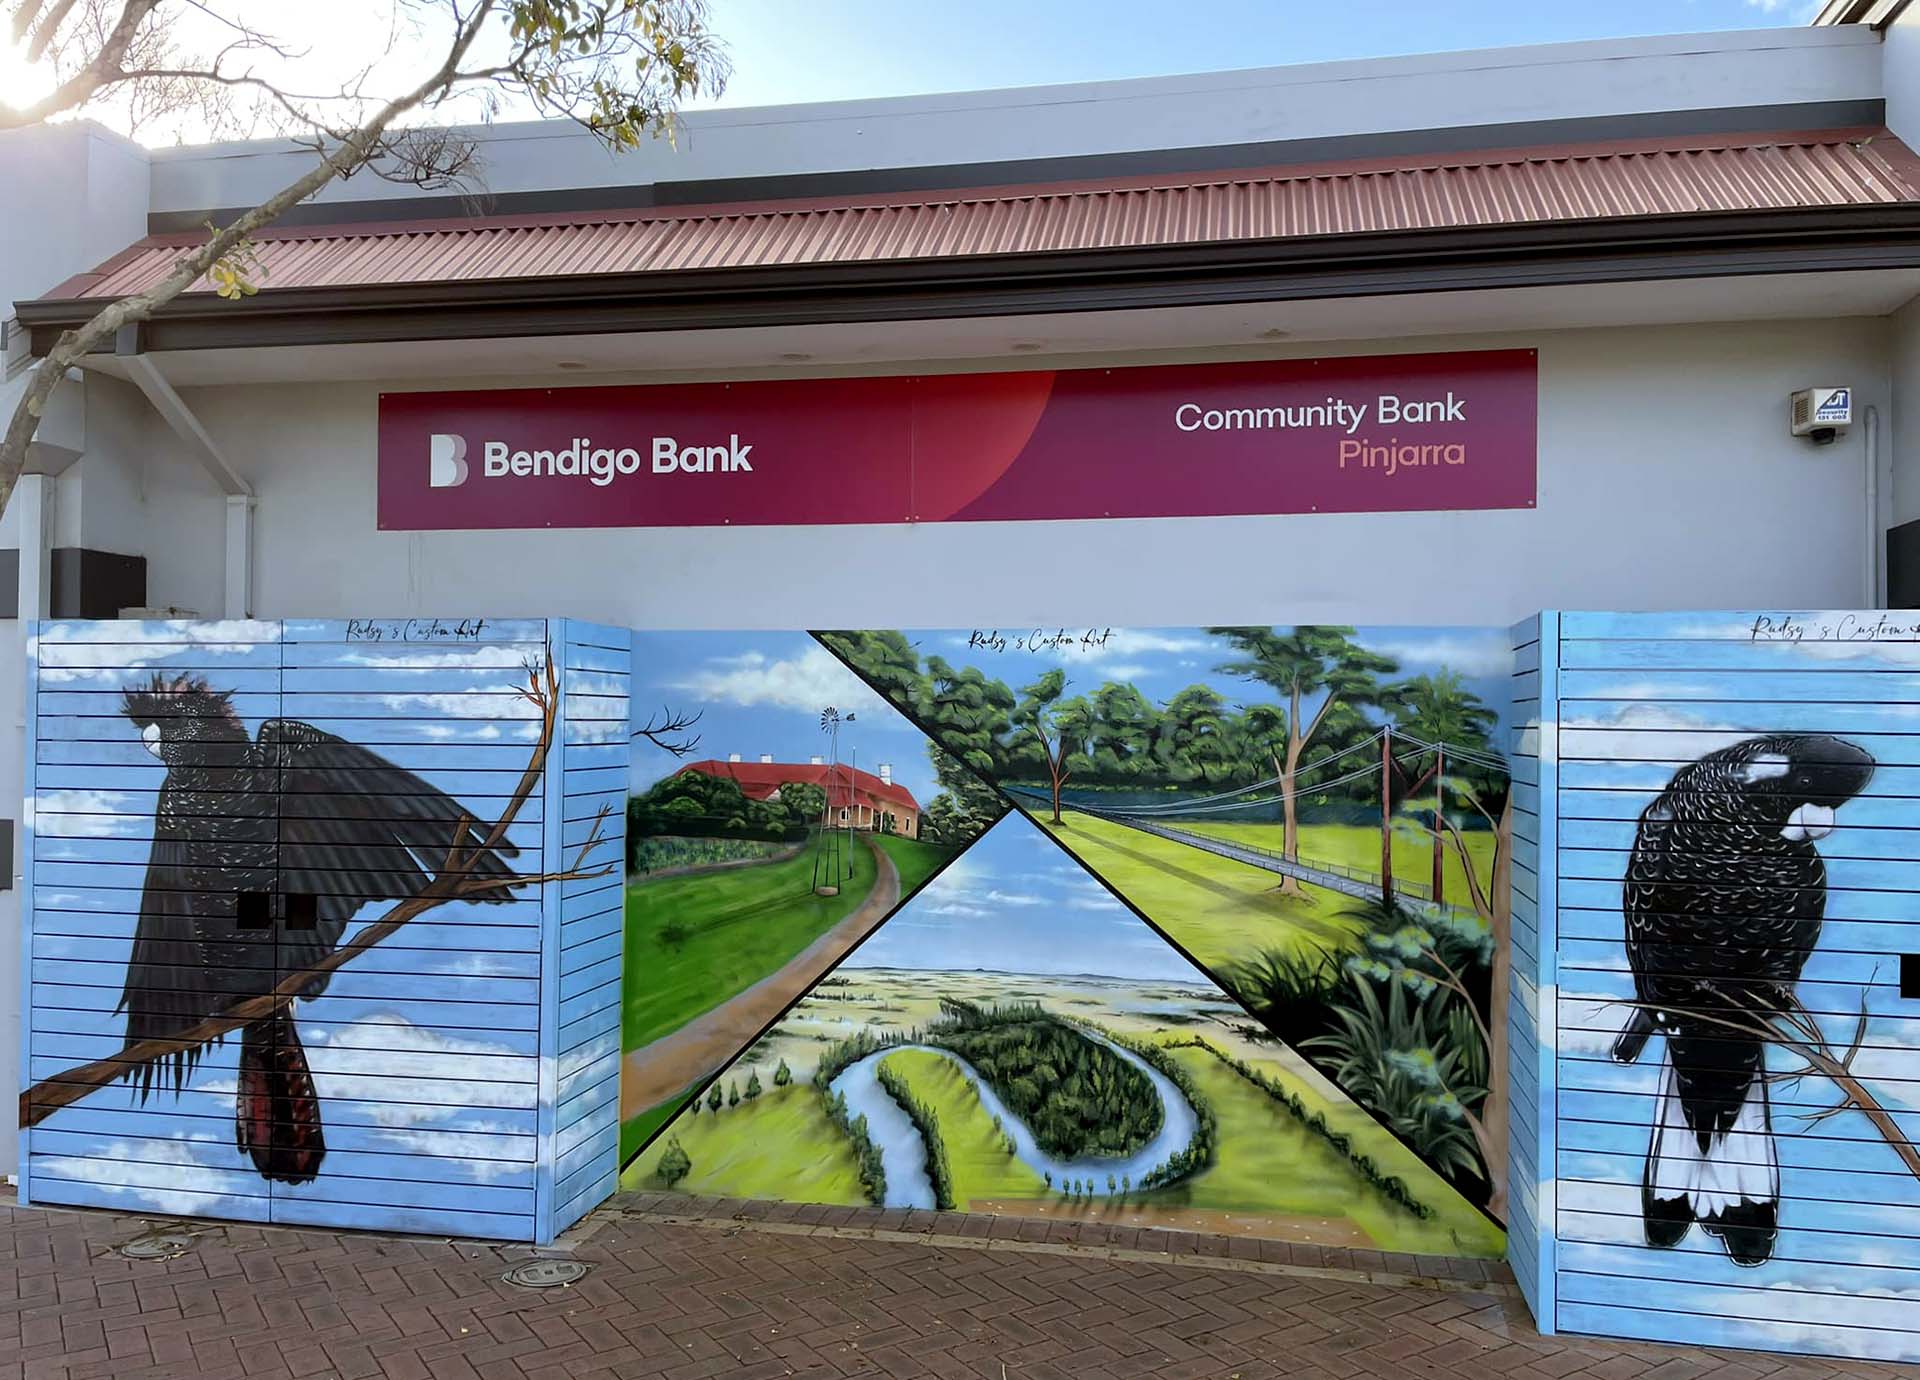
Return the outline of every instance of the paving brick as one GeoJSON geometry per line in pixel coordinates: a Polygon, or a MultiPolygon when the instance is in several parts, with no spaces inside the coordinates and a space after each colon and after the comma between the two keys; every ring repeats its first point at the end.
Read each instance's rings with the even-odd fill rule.
{"type": "Polygon", "coordinates": [[[171,1262],[126,1262],[108,1249],[150,1224],[115,1214],[24,1209],[0,1201],[0,1380],[691,1380],[809,1375],[817,1380],[1049,1380],[1096,1375],[1114,1380],[1278,1380],[1890,1380],[1898,1371],[1865,1363],[1537,1335],[1502,1268],[1481,1263],[1075,1222],[999,1219],[973,1214],[831,1209],[633,1194],[599,1216],[573,1253],[595,1269],[578,1287],[541,1293],[504,1285],[500,1252],[471,1243],[195,1223],[196,1249],[171,1262]],[[865,1232],[907,1230],[912,1240],[872,1240],[865,1232]]]}

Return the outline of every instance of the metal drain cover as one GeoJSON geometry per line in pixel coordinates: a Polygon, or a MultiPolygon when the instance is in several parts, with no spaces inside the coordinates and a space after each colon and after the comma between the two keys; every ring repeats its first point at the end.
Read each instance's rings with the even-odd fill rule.
{"type": "Polygon", "coordinates": [[[576,1260],[542,1258],[525,1261],[512,1267],[503,1276],[506,1282],[522,1287],[543,1289],[570,1285],[582,1279],[588,1272],[589,1266],[576,1260]]]}
{"type": "Polygon", "coordinates": [[[137,1260],[165,1260],[180,1257],[194,1248],[194,1237],[185,1234],[164,1232],[143,1235],[120,1245],[117,1250],[122,1257],[137,1260]]]}

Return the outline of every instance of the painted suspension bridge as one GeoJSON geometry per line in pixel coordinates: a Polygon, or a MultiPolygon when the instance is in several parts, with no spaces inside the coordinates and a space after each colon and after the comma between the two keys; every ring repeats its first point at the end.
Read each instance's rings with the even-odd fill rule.
{"type": "MultiPolygon", "coordinates": [[[[1271,794],[1282,782],[1276,777],[1235,790],[1167,804],[1118,807],[1099,806],[1082,800],[1062,801],[1063,806],[1107,821],[1360,900],[1375,901],[1396,897],[1465,910],[1436,898],[1431,885],[1397,877],[1390,882],[1379,872],[1266,848],[1234,840],[1196,833],[1180,826],[1279,801],[1280,797],[1271,794]]],[[[1298,792],[1322,792],[1369,777],[1384,776],[1388,763],[1403,765],[1405,759],[1394,757],[1396,744],[1417,754],[1434,753],[1441,773],[1447,760],[1505,771],[1505,764],[1481,748],[1437,742],[1384,728],[1335,755],[1301,771],[1316,778],[1295,788],[1298,792]],[[1368,765],[1322,780],[1317,773],[1378,744],[1379,756],[1368,765]]],[[[1009,793],[1050,807],[1052,796],[1045,790],[1010,786],[1009,793]]],[[[1383,795],[1382,830],[1391,829],[1391,810],[1383,795]]]]}

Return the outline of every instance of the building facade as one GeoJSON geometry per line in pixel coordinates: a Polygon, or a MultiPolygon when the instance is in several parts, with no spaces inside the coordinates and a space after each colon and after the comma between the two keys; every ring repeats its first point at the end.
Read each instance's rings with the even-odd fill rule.
{"type": "MultiPolygon", "coordinates": [[[[571,126],[479,128],[480,199],[336,182],[259,238],[260,291],[236,303],[197,289],[131,329],[62,383],[0,529],[0,772],[26,784],[1,911],[27,937],[0,992],[0,1044],[37,1098],[0,1141],[34,1175],[151,1213],[299,1200],[366,1208],[376,1179],[234,1150],[232,1048],[136,1107],[62,1093],[139,1044],[114,1005],[155,908],[156,829],[183,695],[224,701],[254,751],[289,734],[353,758],[361,777],[316,795],[397,801],[378,857],[454,851],[479,819],[542,902],[457,898],[488,946],[426,916],[417,945],[368,942],[375,911],[343,911],[326,945],[353,961],[283,1002],[330,1116],[334,1164],[390,1165],[382,1135],[484,1059],[518,1061],[513,1106],[413,1127],[434,1156],[499,1164],[512,1183],[436,1189],[449,1213],[515,1194],[514,1226],[568,1218],[613,1181],[561,1168],[617,1137],[625,1181],[749,1196],[1145,1216],[1165,1225],[1289,1234],[1316,1220],[1348,1246],[1508,1258],[1543,1329],[1919,1359],[1920,1170],[1911,1047],[1910,709],[1920,568],[1920,7],[1837,2],[1811,27],[1557,45],[1058,87],[689,114],[680,137],[616,159],[571,126]],[[730,779],[763,815],[700,832],[650,826],[645,880],[626,879],[626,932],[552,929],[587,911],[627,797],[689,772],[730,779]],[[1676,867],[1733,854],[1755,915],[1815,922],[1767,946],[1714,935],[1676,867]],[[798,780],[850,829],[832,886],[772,812],[798,780]],[[908,1176],[854,1130],[854,1103],[920,1137],[979,1135],[908,1176]],[[1715,944],[1757,954],[1749,983],[1688,1004],[1670,983],[1715,944]],[[763,1180],[735,1181],[770,1107],[807,1131],[763,1180]],[[1374,1061],[1334,1050],[1371,1008],[1422,1032],[1374,1061]],[[854,715],[878,772],[827,765],[829,716],[854,715]],[[1706,797],[1753,815],[1733,850],[1681,816],[1706,797]],[[571,718],[542,720],[540,675],[564,660],[571,718]],[[1395,1094],[1390,1053],[1440,1073],[1395,1094]],[[1815,1070],[1818,1096],[1784,1091],[1794,1054],[1815,1070]],[[1017,1045],[1058,1074],[995,1064],[1017,1045]]],[[[0,213],[5,406],[61,330],[160,276],[183,244],[297,176],[309,154],[278,141],[148,150],[82,122],[0,137],[0,179],[33,214],[0,213]]],[[[261,903],[276,947],[301,920],[278,853],[226,890],[261,903]]],[[[412,1188],[368,1219],[436,1230],[412,1188]]]]}

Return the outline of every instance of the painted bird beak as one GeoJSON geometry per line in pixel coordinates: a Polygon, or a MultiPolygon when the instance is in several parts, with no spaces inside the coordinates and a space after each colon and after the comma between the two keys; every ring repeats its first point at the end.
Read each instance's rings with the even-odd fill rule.
{"type": "Polygon", "coordinates": [[[1781,832],[1781,837],[1789,842],[1814,841],[1822,839],[1832,833],[1835,827],[1835,810],[1830,806],[1807,803],[1798,806],[1791,814],[1785,827],[1781,832]]]}
{"type": "Polygon", "coordinates": [[[149,723],[142,730],[141,737],[147,751],[158,759],[161,755],[160,748],[161,732],[156,724],[149,723]]]}

